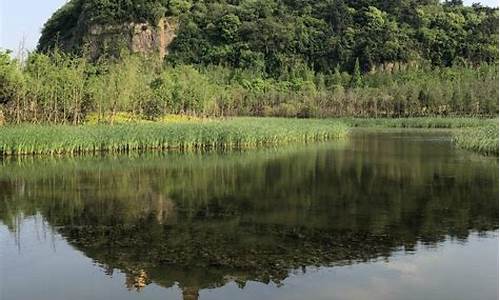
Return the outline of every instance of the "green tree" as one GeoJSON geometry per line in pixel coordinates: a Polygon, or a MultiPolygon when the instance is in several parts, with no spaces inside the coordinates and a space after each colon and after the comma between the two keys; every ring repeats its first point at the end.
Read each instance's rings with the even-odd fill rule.
{"type": "Polygon", "coordinates": [[[353,71],[352,76],[350,83],[350,87],[354,88],[358,88],[362,86],[363,85],[363,81],[360,68],[359,60],[357,57],[356,59],[353,71]]]}

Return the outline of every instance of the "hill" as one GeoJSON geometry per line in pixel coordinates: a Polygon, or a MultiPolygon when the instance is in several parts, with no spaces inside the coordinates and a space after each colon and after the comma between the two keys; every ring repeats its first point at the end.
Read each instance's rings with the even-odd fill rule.
{"type": "Polygon", "coordinates": [[[262,0],[220,0],[200,1],[178,0],[71,0],[55,13],[44,26],[38,49],[44,52],[57,46],[66,51],[77,52],[82,51],[88,41],[87,37],[92,26],[121,26],[132,23],[147,24],[153,29],[162,19],[174,20],[178,25],[173,43],[168,43],[169,53],[167,60],[174,64],[224,65],[228,67],[251,69],[277,78],[305,66],[317,72],[332,73],[336,69],[352,72],[357,59],[363,71],[393,67],[395,62],[402,64],[428,62],[436,66],[451,66],[455,64],[475,65],[496,62],[498,55],[498,9],[475,5],[468,7],[456,0],[443,3],[432,0],[356,0],[352,1],[336,0],[262,0]]]}

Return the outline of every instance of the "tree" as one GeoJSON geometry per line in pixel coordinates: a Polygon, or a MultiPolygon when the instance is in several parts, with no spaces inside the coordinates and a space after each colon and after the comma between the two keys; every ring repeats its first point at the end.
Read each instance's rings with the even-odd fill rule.
{"type": "Polygon", "coordinates": [[[363,84],[361,72],[358,58],[356,58],[351,80],[350,85],[351,88],[358,88],[362,86],[363,84]]]}

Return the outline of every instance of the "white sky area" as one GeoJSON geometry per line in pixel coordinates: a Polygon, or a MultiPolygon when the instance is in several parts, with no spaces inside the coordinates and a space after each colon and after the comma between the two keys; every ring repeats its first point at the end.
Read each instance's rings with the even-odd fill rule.
{"type": "MultiPolygon", "coordinates": [[[[25,50],[32,50],[36,47],[42,26],[45,22],[58,8],[64,4],[67,0],[0,0],[0,48],[9,49],[16,51],[22,45],[25,50]]],[[[470,5],[475,2],[479,2],[484,6],[498,7],[498,0],[464,0],[465,5],[470,5]]]]}

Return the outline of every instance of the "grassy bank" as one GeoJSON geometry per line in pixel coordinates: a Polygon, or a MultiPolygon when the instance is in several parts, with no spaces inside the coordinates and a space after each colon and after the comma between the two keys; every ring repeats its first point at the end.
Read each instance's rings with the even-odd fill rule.
{"type": "Polygon", "coordinates": [[[498,123],[492,123],[484,126],[480,127],[465,129],[455,133],[454,137],[454,141],[457,146],[464,149],[469,150],[480,153],[490,155],[498,155],[499,151],[499,130],[498,123]]]}
{"type": "Polygon", "coordinates": [[[58,125],[31,125],[9,126],[0,127],[0,155],[5,156],[12,155],[53,154],[72,154],[106,152],[120,153],[119,152],[174,149],[184,151],[219,150],[291,143],[304,143],[339,138],[347,135],[348,127],[340,121],[334,120],[318,120],[310,119],[306,120],[271,118],[234,118],[234,119],[176,123],[157,123],[106,125],[86,125],[80,126],[58,125]]]}

